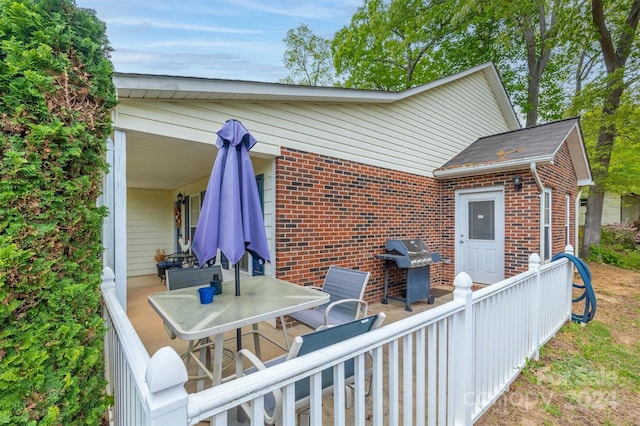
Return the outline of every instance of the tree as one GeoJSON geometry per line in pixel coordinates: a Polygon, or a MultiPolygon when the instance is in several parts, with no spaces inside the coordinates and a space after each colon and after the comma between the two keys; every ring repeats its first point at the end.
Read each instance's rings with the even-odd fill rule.
{"type": "Polygon", "coordinates": [[[353,17],[349,26],[337,32],[332,44],[336,72],[346,77],[345,86],[350,87],[390,90],[402,90],[437,79],[492,60],[500,72],[506,88],[519,110],[526,114],[528,126],[536,124],[539,117],[546,119],[560,119],[565,103],[565,94],[561,87],[568,73],[562,55],[557,54],[559,20],[571,15],[571,7],[560,1],[530,0],[515,2],[496,0],[481,1],[444,0],[434,1],[394,0],[389,3],[379,0],[366,0],[353,17]],[[544,93],[544,100],[540,101],[540,93],[544,93]]]}
{"type": "MultiPolygon", "coordinates": [[[[616,141],[612,151],[608,174],[605,184],[606,192],[612,192],[620,194],[640,193],[640,103],[624,96],[615,118],[615,124],[617,131],[616,141]]],[[[585,141],[590,158],[593,171],[597,166],[595,158],[596,146],[601,128],[606,121],[602,114],[602,110],[594,109],[594,105],[601,104],[594,101],[589,108],[584,110],[581,114],[581,125],[585,141]]],[[[594,97],[589,97],[583,93],[581,101],[586,102],[594,97]]]]}
{"type": "Polygon", "coordinates": [[[630,67],[628,61],[637,68],[637,58],[631,56],[638,48],[637,28],[640,17],[640,0],[629,2],[617,2],[605,12],[602,0],[591,0],[592,21],[598,33],[598,39],[606,71],[605,77],[602,83],[601,124],[599,128],[596,146],[592,156],[592,166],[595,185],[590,189],[588,198],[582,252],[586,254],[590,252],[590,247],[600,244],[600,229],[606,184],[609,177],[612,155],[615,143],[619,135],[618,120],[625,93],[633,84],[637,85],[638,70],[630,67]]]}
{"type": "Polygon", "coordinates": [[[442,77],[442,68],[433,62],[433,54],[440,44],[451,34],[448,9],[451,2],[444,1],[395,0],[388,3],[382,0],[366,0],[352,18],[350,25],[338,31],[334,37],[332,47],[336,72],[345,76],[345,87],[388,90],[403,90],[442,77]]]}
{"type": "Polygon", "coordinates": [[[503,74],[507,69],[515,73],[510,94],[514,103],[526,117],[525,127],[529,127],[537,124],[540,118],[546,121],[561,118],[567,103],[567,96],[571,95],[562,87],[569,74],[569,66],[573,57],[564,44],[564,32],[575,16],[575,5],[571,2],[556,0],[523,0],[516,2],[507,2],[500,0],[490,0],[481,2],[476,0],[469,2],[456,13],[457,20],[468,21],[470,16],[482,22],[492,21],[501,23],[501,33],[495,35],[493,53],[491,58],[503,74]]]}
{"type": "Polygon", "coordinates": [[[558,20],[557,16],[562,2],[555,0],[549,8],[547,2],[540,0],[535,0],[523,8],[522,2],[507,2],[502,4],[511,7],[506,12],[505,16],[510,17],[522,31],[524,43],[528,73],[527,77],[526,122],[527,127],[537,125],[539,113],[540,93],[543,76],[552,58],[552,52],[555,46],[555,39],[558,29],[558,20]]]}
{"type": "Polygon", "coordinates": [[[107,210],[97,206],[102,176],[107,169],[105,140],[111,133],[111,110],[116,103],[105,25],[97,19],[93,11],[77,8],[73,0],[0,0],[0,177],[0,369],[0,423],[36,425],[101,424],[109,401],[105,392],[103,345],[104,325],[101,315],[102,223],[107,210]]]}
{"type": "Polygon", "coordinates": [[[314,86],[329,86],[333,85],[333,67],[330,46],[330,41],[314,34],[307,25],[301,24],[298,28],[289,30],[286,36],[283,40],[287,48],[284,55],[284,64],[290,70],[291,74],[280,82],[284,83],[314,86]]]}

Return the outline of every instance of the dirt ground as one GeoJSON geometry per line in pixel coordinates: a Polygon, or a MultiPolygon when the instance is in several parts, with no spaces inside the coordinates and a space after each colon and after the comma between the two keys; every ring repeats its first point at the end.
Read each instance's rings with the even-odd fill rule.
{"type": "MultiPolygon", "coordinates": [[[[615,384],[595,396],[586,390],[562,393],[550,386],[544,380],[532,380],[521,374],[512,384],[509,390],[478,420],[477,425],[634,425],[640,424],[640,395],[627,389],[616,388],[615,384]]],[[[640,273],[628,271],[607,265],[589,263],[597,304],[597,310],[593,322],[586,325],[588,327],[596,322],[603,322],[611,332],[611,339],[637,353],[640,343],[640,273]]],[[[558,359],[558,354],[575,352],[575,346],[572,342],[572,335],[563,329],[547,344],[549,351],[541,359],[543,364],[542,368],[536,368],[537,374],[543,373],[554,358],[558,359]]],[[[595,380],[608,380],[612,374],[602,370],[602,377],[595,380]]],[[[579,314],[580,308],[573,311],[579,314]]]]}

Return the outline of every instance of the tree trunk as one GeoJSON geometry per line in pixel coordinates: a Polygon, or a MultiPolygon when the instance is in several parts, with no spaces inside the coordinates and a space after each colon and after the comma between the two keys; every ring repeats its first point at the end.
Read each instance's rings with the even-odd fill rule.
{"type": "Polygon", "coordinates": [[[540,75],[537,69],[535,70],[529,70],[528,95],[527,100],[528,108],[526,116],[526,122],[525,127],[531,127],[537,124],[539,104],[540,75]]]}
{"type": "Polygon", "coordinates": [[[590,254],[590,247],[599,245],[601,236],[600,231],[601,221],[603,209],[603,204],[605,192],[603,185],[595,185],[589,189],[589,196],[587,200],[584,231],[582,243],[579,253],[580,257],[587,259],[590,254]]]}
{"type": "Polygon", "coordinates": [[[523,33],[525,41],[528,70],[527,107],[525,127],[531,127],[537,125],[538,116],[541,79],[549,62],[551,53],[551,47],[547,45],[556,30],[556,18],[555,11],[551,10],[551,21],[548,27],[546,22],[544,5],[541,1],[538,5],[538,26],[539,36],[535,37],[534,22],[531,16],[525,15],[522,26],[523,33]]]}
{"type": "Polygon", "coordinates": [[[628,28],[623,28],[618,47],[614,46],[612,36],[606,24],[602,0],[592,0],[592,17],[599,34],[599,40],[607,72],[607,93],[602,110],[606,125],[601,126],[596,148],[594,178],[596,185],[590,189],[587,205],[583,243],[581,254],[586,257],[590,254],[590,247],[600,244],[602,214],[606,181],[608,177],[609,167],[617,131],[613,118],[618,110],[624,89],[624,71],[625,65],[631,49],[640,17],[640,0],[633,1],[626,22],[628,28]]]}

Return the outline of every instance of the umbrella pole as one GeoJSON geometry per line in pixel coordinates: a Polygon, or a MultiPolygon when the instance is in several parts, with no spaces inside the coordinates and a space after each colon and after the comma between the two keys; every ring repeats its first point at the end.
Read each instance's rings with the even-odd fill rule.
{"type": "MultiPolygon", "coordinates": [[[[236,296],[240,296],[240,270],[239,261],[235,264],[234,268],[235,278],[235,294],[236,296]]],[[[242,344],[241,329],[239,328],[237,329],[236,330],[236,341],[237,351],[240,351],[242,348],[242,344]]]]}
{"type": "Polygon", "coordinates": [[[235,275],[235,294],[236,296],[240,296],[240,273],[239,260],[235,265],[235,271],[234,269],[235,275]]]}
{"type": "MultiPolygon", "coordinates": [[[[234,265],[235,285],[235,295],[240,297],[240,268],[239,261],[234,265]]],[[[238,423],[244,423],[246,419],[245,414],[241,407],[238,406],[236,412],[236,419],[238,423]]],[[[242,349],[242,341],[241,330],[239,327],[236,331],[236,341],[237,353],[242,349]]]]}

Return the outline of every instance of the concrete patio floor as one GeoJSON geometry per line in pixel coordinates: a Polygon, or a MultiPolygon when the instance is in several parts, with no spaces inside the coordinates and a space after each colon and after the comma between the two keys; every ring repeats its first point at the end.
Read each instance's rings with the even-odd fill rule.
{"type": "MultiPolygon", "coordinates": [[[[179,339],[170,339],[164,328],[162,321],[149,304],[147,298],[149,294],[165,291],[166,287],[155,274],[128,278],[127,301],[127,313],[150,356],[163,346],[171,346],[180,354],[186,353],[188,343],[179,339]]],[[[436,298],[434,304],[429,304],[425,301],[419,301],[411,304],[412,312],[404,310],[404,302],[397,300],[389,300],[389,304],[375,303],[369,304],[369,314],[384,312],[386,316],[385,324],[391,323],[432,308],[452,300],[453,296],[453,287],[433,286],[430,293],[436,298]]],[[[262,358],[266,360],[284,354],[283,350],[261,339],[262,358]]],[[[260,331],[270,336],[276,340],[284,343],[284,337],[281,329],[277,329],[270,323],[259,323],[260,331]]],[[[290,342],[295,336],[308,333],[313,330],[299,324],[287,327],[290,342]]],[[[235,351],[235,333],[230,332],[224,348],[229,350],[231,354],[235,351]]],[[[234,363],[229,359],[223,363],[227,367],[223,372],[223,378],[235,373],[234,363]]],[[[188,392],[196,392],[196,380],[189,380],[185,386],[188,392]]],[[[243,346],[253,351],[253,339],[246,337],[243,341],[243,346]]],[[[196,372],[195,363],[191,363],[189,374],[194,376],[196,372]]],[[[232,279],[233,272],[225,271],[225,279],[232,279]]],[[[205,380],[205,386],[211,386],[210,380],[205,380]]],[[[246,331],[250,330],[249,326],[246,331]]]]}

